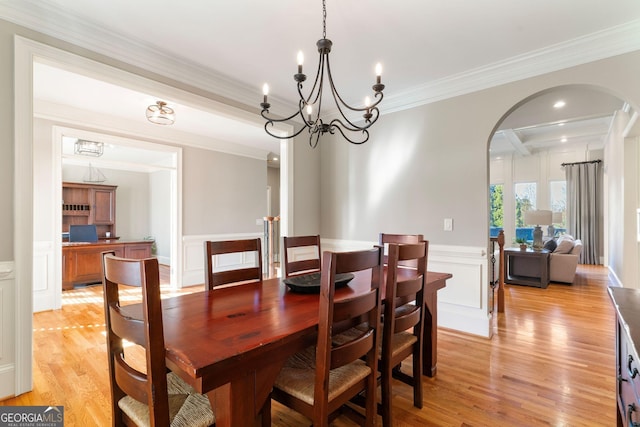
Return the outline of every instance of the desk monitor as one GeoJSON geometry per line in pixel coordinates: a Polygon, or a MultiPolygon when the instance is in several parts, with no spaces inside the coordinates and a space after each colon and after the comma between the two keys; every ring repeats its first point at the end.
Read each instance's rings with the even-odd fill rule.
{"type": "Polygon", "coordinates": [[[97,242],[98,240],[96,225],[69,225],[69,242],[97,242]]]}

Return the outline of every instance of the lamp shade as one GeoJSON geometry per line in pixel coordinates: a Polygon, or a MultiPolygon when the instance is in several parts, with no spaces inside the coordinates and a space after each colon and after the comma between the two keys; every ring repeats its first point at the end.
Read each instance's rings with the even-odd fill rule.
{"type": "Polygon", "coordinates": [[[552,222],[552,211],[548,210],[530,210],[525,212],[524,217],[524,222],[529,225],[550,225],[552,222]]]}
{"type": "Polygon", "coordinates": [[[552,223],[555,224],[561,224],[563,220],[563,212],[553,212],[552,217],[552,223]]]}

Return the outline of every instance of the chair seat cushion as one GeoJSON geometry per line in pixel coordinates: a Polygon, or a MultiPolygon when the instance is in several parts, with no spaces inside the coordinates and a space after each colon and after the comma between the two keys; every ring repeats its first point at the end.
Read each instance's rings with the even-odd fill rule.
{"type": "MultiPolygon", "coordinates": [[[[315,370],[315,347],[310,347],[289,358],[282,369],[274,385],[277,388],[296,398],[305,402],[313,406],[314,398],[315,370]]],[[[369,375],[371,371],[369,367],[361,359],[338,368],[331,370],[329,376],[329,383],[328,400],[331,401],[338,395],[351,386],[369,375]]]]}
{"type": "MultiPolygon", "coordinates": [[[[170,424],[173,427],[205,427],[215,424],[215,417],[211,408],[208,398],[201,394],[193,392],[192,388],[172,372],[167,375],[170,424]]],[[[129,396],[124,396],[117,404],[123,412],[139,426],[150,426],[150,417],[148,405],[138,401],[129,396]]]]}
{"type": "MultiPolygon", "coordinates": [[[[400,332],[393,335],[392,341],[392,358],[402,351],[414,345],[417,341],[417,337],[413,333],[407,332],[400,332]]],[[[380,352],[381,357],[383,352],[380,352]]]]}

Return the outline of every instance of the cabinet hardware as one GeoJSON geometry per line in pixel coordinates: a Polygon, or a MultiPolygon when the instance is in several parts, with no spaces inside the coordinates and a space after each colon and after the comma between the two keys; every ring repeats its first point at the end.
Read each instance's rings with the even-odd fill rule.
{"type": "Polygon", "coordinates": [[[627,366],[629,375],[630,375],[631,379],[633,379],[637,376],[639,372],[637,368],[635,367],[634,366],[632,370],[632,363],[634,360],[632,355],[629,355],[628,358],[628,362],[627,366]]]}

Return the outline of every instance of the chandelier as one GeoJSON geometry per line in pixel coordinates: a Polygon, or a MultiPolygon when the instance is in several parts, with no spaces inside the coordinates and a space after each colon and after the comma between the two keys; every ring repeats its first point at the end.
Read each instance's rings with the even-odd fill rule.
{"type": "Polygon", "coordinates": [[[263,88],[263,97],[261,116],[266,119],[265,130],[269,135],[279,139],[293,138],[307,128],[309,135],[309,143],[311,147],[315,148],[321,135],[326,133],[334,134],[336,130],[349,142],[355,144],[364,144],[369,138],[368,128],[376,122],[379,116],[378,104],[382,101],[384,86],[381,82],[381,76],[382,68],[380,64],[375,65],[376,82],[372,87],[374,93],[374,102],[367,96],[362,107],[351,107],[342,98],[335,87],[331,71],[329,59],[332,43],[326,36],[326,7],[325,0],[323,0],[323,31],[322,38],[316,43],[319,54],[318,68],[314,83],[310,93],[305,97],[302,92],[303,84],[307,77],[302,71],[303,61],[302,51],[298,53],[298,71],[293,77],[296,82],[299,97],[298,108],[291,116],[281,119],[268,117],[270,105],[267,100],[269,88],[266,82],[263,88]],[[321,117],[323,88],[325,83],[325,76],[327,77],[329,88],[340,116],[325,122],[321,117]],[[299,115],[304,125],[294,135],[282,136],[273,133],[269,130],[276,123],[286,122],[299,115]],[[346,110],[361,112],[365,122],[360,126],[344,114],[346,110]]]}
{"type": "Polygon", "coordinates": [[[146,116],[148,120],[152,123],[162,125],[172,125],[175,121],[175,114],[173,109],[167,106],[166,102],[161,101],[157,101],[156,104],[149,105],[146,111],[146,116]]]}

